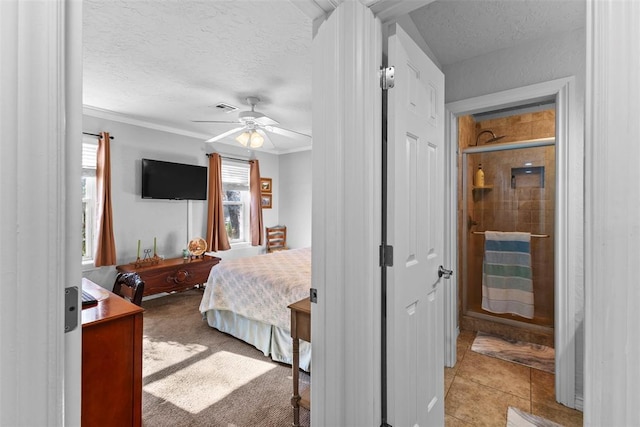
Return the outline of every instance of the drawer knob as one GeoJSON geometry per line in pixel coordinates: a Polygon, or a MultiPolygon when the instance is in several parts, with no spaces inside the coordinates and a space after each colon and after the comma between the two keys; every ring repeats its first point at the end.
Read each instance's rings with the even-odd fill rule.
{"type": "Polygon", "coordinates": [[[189,276],[189,272],[181,269],[176,272],[175,276],[171,276],[167,277],[167,281],[172,281],[176,283],[181,283],[187,280],[189,276]]]}

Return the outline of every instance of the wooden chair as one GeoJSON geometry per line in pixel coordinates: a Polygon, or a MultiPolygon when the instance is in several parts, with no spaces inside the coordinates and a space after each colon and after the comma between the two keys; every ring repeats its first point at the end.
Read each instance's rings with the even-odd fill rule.
{"type": "Polygon", "coordinates": [[[287,231],[286,226],[278,225],[271,227],[266,227],[266,249],[267,253],[268,253],[280,250],[284,250],[288,249],[286,245],[287,231]]]}
{"type": "Polygon", "coordinates": [[[142,298],[144,290],[144,282],[137,273],[133,272],[128,273],[119,273],[116,278],[112,292],[115,294],[120,296],[136,305],[141,306],[142,298]]]}

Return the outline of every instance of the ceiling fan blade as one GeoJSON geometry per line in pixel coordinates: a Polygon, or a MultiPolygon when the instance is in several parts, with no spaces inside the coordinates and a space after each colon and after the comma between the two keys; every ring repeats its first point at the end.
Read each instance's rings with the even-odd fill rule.
{"type": "Polygon", "coordinates": [[[264,140],[269,143],[272,147],[273,149],[277,150],[278,148],[268,136],[266,132],[265,132],[261,129],[256,129],[256,133],[257,131],[262,137],[263,135],[264,140]]]}
{"type": "Polygon", "coordinates": [[[241,131],[245,129],[245,127],[238,127],[226,132],[225,132],[210,139],[204,142],[215,142],[220,140],[234,133],[241,131]]]}
{"type": "Polygon", "coordinates": [[[221,121],[203,120],[192,120],[192,122],[197,123],[216,123],[235,124],[241,124],[241,122],[237,121],[221,121]]]}
{"type": "Polygon", "coordinates": [[[255,122],[262,126],[271,126],[279,124],[277,121],[267,116],[263,115],[262,116],[255,118],[255,122]]]}
{"type": "Polygon", "coordinates": [[[273,126],[265,126],[265,130],[281,135],[291,138],[298,139],[302,136],[307,138],[311,138],[311,136],[306,134],[291,130],[279,127],[273,126]]]}

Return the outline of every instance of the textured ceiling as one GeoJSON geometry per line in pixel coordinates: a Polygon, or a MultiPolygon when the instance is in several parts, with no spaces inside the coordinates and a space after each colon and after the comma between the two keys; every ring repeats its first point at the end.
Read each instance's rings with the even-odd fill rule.
{"type": "MultiPolygon", "coordinates": [[[[175,129],[204,140],[232,129],[235,125],[193,123],[192,120],[236,120],[237,113],[224,113],[212,107],[222,101],[246,110],[246,97],[256,95],[263,100],[255,109],[280,122],[282,127],[310,135],[312,108],[311,77],[312,20],[300,8],[301,0],[105,0],[83,0],[83,59],[84,67],[83,102],[95,116],[95,109],[105,110],[134,121],[141,121],[175,129]]],[[[433,2],[410,13],[411,18],[442,66],[562,31],[583,27],[585,19],[585,0],[444,0],[433,2]]],[[[269,134],[277,149],[265,145],[266,150],[283,153],[311,147],[310,138],[295,139],[269,134]]],[[[219,143],[237,144],[231,135],[219,143]]]]}
{"type": "Polygon", "coordinates": [[[520,44],[556,33],[585,27],[586,0],[438,0],[410,13],[411,17],[420,33],[441,64],[447,65],[479,55],[520,44]]]}
{"type": "MultiPolygon", "coordinates": [[[[232,129],[234,125],[192,123],[191,120],[235,120],[238,112],[226,114],[212,107],[220,101],[248,110],[245,97],[256,94],[263,100],[255,109],[280,122],[280,126],[311,135],[311,20],[288,0],[250,1],[157,1],[85,0],[83,4],[84,104],[160,125],[181,129],[207,138],[232,129]]],[[[276,134],[271,138],[281,152],[312,143],[307,137],[299,141],[276,134]]],[[[225,141],[235,143],[232,136],[225,141]]]]}

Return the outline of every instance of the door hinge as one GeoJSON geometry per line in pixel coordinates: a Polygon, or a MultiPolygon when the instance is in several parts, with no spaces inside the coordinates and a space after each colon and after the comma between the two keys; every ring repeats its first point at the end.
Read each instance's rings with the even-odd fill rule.
{"type": "Polygon", "coordinates": [[[310,291],[310,302],[315,303],[317,303],[318,292],[316,288],[311,288],[310,291]]]}
{"type": "Polygon", "coordinates": [[[395,69],[392,65],[391,67],[381,67],[379,72],[380,76],[380,85],[383,90],[387,90],[394,87],[394,81],[395,69]]]}
{"type": "Polygon", "coordinates": [[[65,313],[64,332],[70,332],[77,328],[78,324],[79,315],[78,304],[78,288],[74,286],[65,288],[65,313]]]}
{"type": "Polygon", "coordinates": [[[380,266],[383,267],[392,267],[393,265],[393,246],[389,245],[381,245],[380,248],[380,266]]]}

